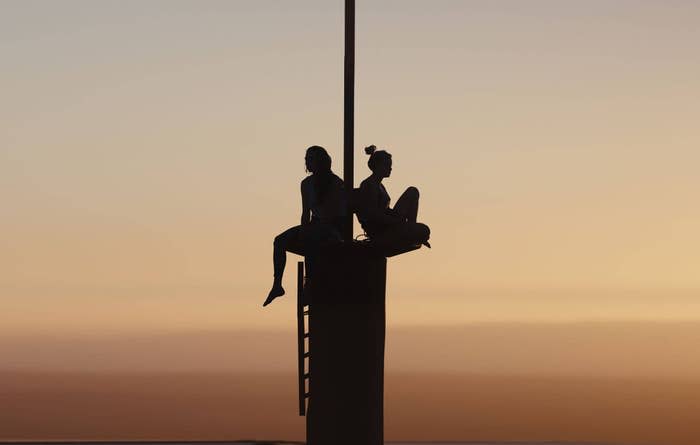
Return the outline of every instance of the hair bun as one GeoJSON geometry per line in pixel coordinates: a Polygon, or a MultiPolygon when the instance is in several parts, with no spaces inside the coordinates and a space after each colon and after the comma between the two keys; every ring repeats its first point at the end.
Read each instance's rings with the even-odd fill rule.
{"type": "Polygon", "coordinates": [[[371,145],[364,148],[365,152],[367,155],[371,155],[376,151],[377,147],[375,145],[371,145]]]}

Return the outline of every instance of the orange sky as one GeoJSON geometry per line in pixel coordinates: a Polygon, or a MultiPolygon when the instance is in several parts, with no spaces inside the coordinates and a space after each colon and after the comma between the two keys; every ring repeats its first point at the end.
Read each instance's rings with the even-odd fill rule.
{"type": "MultiPolygon", "coordinates": [[[[341,172],[342,102],[342,7],[332,2],[175,2],[123,3],[73,1],[34,6],[25,2],[4,2],[0,26],[3,85],[0,179],[2,249],[0,253],[0,307],[9,320],[0,329],[18,332],[42,330],[255,327],[278,327],[290,319],[289,303],[258,310],[271,277],[270,255],[272,236],[298,221],[303,150],[312,143],[327,146],[341,172]]],[[[360,147],[373,142],[395,154],[395,170],[386,185],[394,198],[409,184],[422,190],[421,218],[432,226],[434,250],[414,253],[390,262],[389,296],[396,299],[389,317],[398,324],[433,324],[496,320],[697,319],[700,283],[697,191],[700,187],[697,119],[700,64],[695,56],[700,8],[689,2],[423,2],[402,0],[358,3],[356,142],[360,147]]],[[[357,154],[357,181],[367,174],[364,157],[357,154]]]]}
{"type": "MultiPolygon", "coordinates": [[[[368,173],[360,147],[374,143],[394,154],[394,173],[385,185],[395,199],[409,184],[421,188],[420,218],[432,227],[432,247],[389,261],[387,370],[414,373],[417,380],[389,380],[389,402],[407,409],[387,412],[392,438],[421,438],[418,417],[429,425],[447,418],[444,439],[500,437],[505,440],[539,438],[549,415],[557,416],[558,438],[629,440],[674,433],[678,444],[695,442],[696,389],[681,385],[700,368],[696,352],[700,315],[700,225],[697,118],[700,114],[700,3],[682,0],[556,1],[359,0],[357,4],[356,183],[368,173]],[[539,398],[518,392],[515,405],[534,403],[526,423],[515,410],[499,419],[500,406],[525,383],[509,379],[503,396],[482,416],[441,388],[430,401],[408,390],[432,371],[456,375],[540,375],[668,379],[649,394],[644,383],[609,391],[608,383],[567,384],[539,398]],[[585,411],[560,411],[562,394],[573,394],[599,416],[600,435],[587,435],[585,411]],[[445,414],[460,407],[476,416],[471,424],[445,414]],[[518,437],[493,435],[502,419],[518,437]],[[609,421],[619,409],[628,410],[618,431],[609,421]],[[441,396],[448,397],[447,411],[436,410],[441,396]],[[422,406],[431,408],[432,417],[419,416],[422,406]]],[[[304,148],[325,145],[342,173],[342,2],[249,0],[60,1],[8,0],[0,4],[0,330],[0,370],[153,372],[194,369],[204,372],[267,370],[282,373],[294,371],[294,297],[283,298],[264,310],[260,307],[272,279],[272,237],[299,220],[304,148]]],[[[52,400],[13,411],[16,437],[36,428],[27,424],[32,409],[68,399],[61,383],[28,396],[20,383],[29,375],[13,375],[1,392],[23,400],[52,400]]],[[[89,386],[75,402],[76,413],[97,413],[91,380],[77,382],[89,386]]],[[[292,410],[278,431],[294,437],[302,430],[292,410]]],[[[204,428],[231,413],[195,420],[187,409],[177,412],[204,428]]],[[[89,424],[105,433],[103,419],[94,417],[89,424]]],[[[242,421],[237,433],[261,431],[242,421]]],[[[144,415],[132,413],[135,431],[144,415]]],[[[104,388],[119,388],[120,376],[104,388]]],[[[284,284],[293,291],[293,272],[284,284]]]]}

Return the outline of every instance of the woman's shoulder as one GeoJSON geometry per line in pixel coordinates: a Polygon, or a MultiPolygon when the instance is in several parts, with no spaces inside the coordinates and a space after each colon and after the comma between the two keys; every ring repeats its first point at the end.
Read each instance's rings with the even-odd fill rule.
{"type": "Polygon", "coordinates": [[[313,178],[312,180],[312,175],[308,175],[310,176],[306,176],[301,182],[301,187],[304,188],[312,186],[313,178]]]}
{"type": "Polygon", "coordinates": [[[379,183],[375,181],[370,177],[368,177],[361,182],[359,188],[362,189],[374,189],[378,188],[379,184],[379,183]]]}
{"type": "Polygon", "coordinates": [[[336,185],[344,186],[344,180],[334,173],[332,173],[332,182],[336,185]]]}

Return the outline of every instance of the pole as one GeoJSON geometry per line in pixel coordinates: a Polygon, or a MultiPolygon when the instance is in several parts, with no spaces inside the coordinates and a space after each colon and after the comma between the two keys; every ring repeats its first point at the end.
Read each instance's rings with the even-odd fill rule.
{"type": "MultiPolygon", "coordinates": [[[[355,0],[345,0],[345,45],[344,68],[344,184],[349,197],[351,197],[354,186],[354,78],[355,56],[355,0]]],[[[347,199],[348,205],[343,237],[346,242],[351,242],[353,238],[353,216],[351,199],[347,199]]]]}

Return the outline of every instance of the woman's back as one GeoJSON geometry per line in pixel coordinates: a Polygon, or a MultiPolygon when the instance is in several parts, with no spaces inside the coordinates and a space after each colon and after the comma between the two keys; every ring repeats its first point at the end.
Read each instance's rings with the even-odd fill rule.
{"type": "Polygon", "coordinates": [[[357,211],[358,219],[364,230],[368,233],[376,232],[382,229],[384,225],[380,217],[388,211],[390,202],[390,197],[383,185],[373,177],[369,177],[362,181],[358,190],[357,199],[357,211]]]}
{"type": "Polygon", "coordinates": [[[334,223],[341,219],[346,215],[347,209],[346,199],[343,181],[338,176],[331,172],[328,177],[322,179],[313,174],[302,181],[302,193],[306,194],[309,200],[309,207],[312,213],[312,218],[317,221],[325,223],[334,223]]]}

